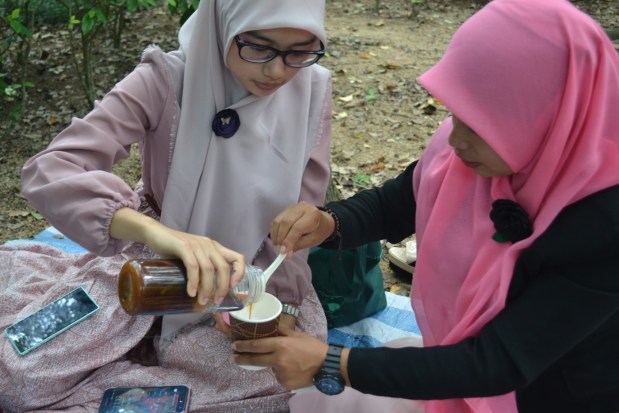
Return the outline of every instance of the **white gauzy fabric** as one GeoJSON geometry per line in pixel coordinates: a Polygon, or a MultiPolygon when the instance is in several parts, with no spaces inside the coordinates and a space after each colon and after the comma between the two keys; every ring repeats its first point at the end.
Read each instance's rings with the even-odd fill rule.
{"type": "MultiPolygon", "coordinates": [[[[251,96],[234,78],[225,65],[225,58],[235,35],[248,31],[281,28],[303,29],[314,34],[326,45],[324,25],[324,0],[203,0],[196,11],[180,29],[179,42],[186,61],[179,127],[169,176],[162,204],[162,223],[176,229],[209,237],[243,254],[249,262],[255,257],[268,233],[270,222],[285,207],[298,201],[304,169],[315,142],[314,124],[318,126],[320,113],[310,108],[311,96],[325,92],[312,87],[312,71],[319,68],[311,66],[300,70],[292,80],[271,95],[264,97],[251,96]],[[215,113],[226,108],[234,109],[240,117],[240,127],[233,137],[227,139],[215,136],[210,126],[215,113]]],[[[183,325],[196,321],[201,315],[188,314],[164,317],[162,336],[169,336],[183,325]]]]}

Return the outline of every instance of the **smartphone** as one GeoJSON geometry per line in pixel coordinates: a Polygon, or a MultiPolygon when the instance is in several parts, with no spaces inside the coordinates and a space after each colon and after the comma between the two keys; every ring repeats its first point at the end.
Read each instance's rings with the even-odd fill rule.
{"type": "Polygon", "coordinates": [[[178,386],[129,387],[120,387],[108,389],[104,392],[103,398],[99,409],[99,413],[182,413],[187,412],[189,399],[189,387],[180,385],[178,386]]]}
{"type": "Polygon", "coordinates": [[[99,306],[93,299],[81,286],[61,297],[5,329],[5,334],[19,355],[23,355],[36,348],[99,310],[99,306]]]}

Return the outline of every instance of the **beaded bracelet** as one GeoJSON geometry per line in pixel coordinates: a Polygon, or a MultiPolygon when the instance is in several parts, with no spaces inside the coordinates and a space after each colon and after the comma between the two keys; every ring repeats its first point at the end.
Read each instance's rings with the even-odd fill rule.
{"type": "Polygon", "coordinates": [[[332,209],[320,206],[316,206],[318,210],[323,211],[330,215],[333,219],[335,224],[334,230],[327,239],[324,240],[323,243],[329,242],[341,237],[340,228],[340,222],[339,218],[332,209]]]}

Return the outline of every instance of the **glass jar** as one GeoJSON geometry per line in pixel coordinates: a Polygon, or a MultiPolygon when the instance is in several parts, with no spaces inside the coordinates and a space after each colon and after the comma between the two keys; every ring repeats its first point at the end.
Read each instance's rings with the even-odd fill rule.
{"type": "Polygon", "coordinates": [[[197,312],[212,312],[235,311],[259,300],[265,292],[265,285],[262,269],[251,265],[246,265],[244,277],[234,289],[230,289],[222,303],[218,305],[212,303],[205,305],[199,303],[197,297],[190,297],[187,293],[187,275],[182,260],[176,259],[133,259],[126,262],[120,270],[118,285],[118,297],[123,308],[129,315],[154,315],[175,314],[197,312]]]}

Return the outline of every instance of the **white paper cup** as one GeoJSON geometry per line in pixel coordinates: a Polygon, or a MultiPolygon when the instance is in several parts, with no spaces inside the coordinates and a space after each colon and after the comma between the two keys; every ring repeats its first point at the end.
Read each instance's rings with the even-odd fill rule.
{"type": "MultiPolygon", "coordinates": [[[[278,336],[279,324],[279,317],[282,311],[282,304],[276,297],[266,292],[259,301],[250,305],[245,306],[243,309],[229,313],[230,317],[230,324],[233,341],[258,339],[262,338],[278,336]]],[[[248,370],[260,370],[265,367],[254,366],[238,365],[248,370]]]]}

